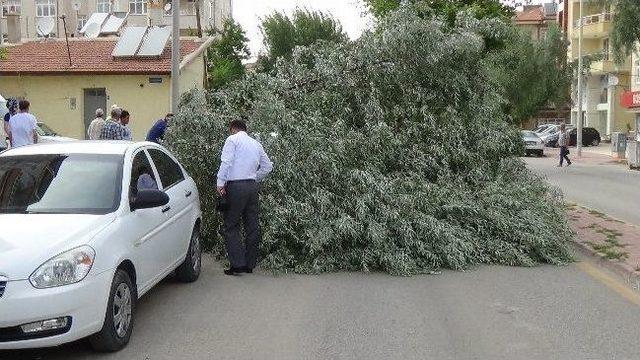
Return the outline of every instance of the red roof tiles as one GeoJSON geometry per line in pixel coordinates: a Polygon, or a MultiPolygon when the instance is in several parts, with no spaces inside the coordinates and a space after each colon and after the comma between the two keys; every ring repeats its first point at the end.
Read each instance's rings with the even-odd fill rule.
{"type": "Polygon", "coordinates": [[[525,6],[523,10],[516,12],[515,19],[516,23],[520,23],[524,22],[529,23],[533,22],[534,23],[540,23],[545,20],[545,16],[544,11],[542,6],[535,5],[537,6],[525,6]]]}
{"type": "MultiPolygon", "coordinates": [[[[116,58],[111,55],[117,40],[84,40],[70,40],[69,45],[71,54],[72,66],[69,66],[69,59],[65,42],[57,40],[34,41],[8,47],[6,59],[0,61],[0,74],[5,75],[36,74],[47,74],[51,75],[62,74],[141,74],[164,75],[171,73],[170,48],[169,44],[160,57],[150,58],[116,58]]],[[[196,51],[203,44],[194,40],[181,39],[181,58],[196,51]]]]}

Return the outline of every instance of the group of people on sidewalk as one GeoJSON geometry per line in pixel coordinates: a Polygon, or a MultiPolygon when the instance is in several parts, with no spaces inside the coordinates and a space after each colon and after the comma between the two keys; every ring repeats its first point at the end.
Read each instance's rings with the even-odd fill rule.
{"type": "MultiPolygon", "coordinates": [[[[131,115],[127,110],[122,109],[114,104],[111,108],[110,118],[104,119],[105,114],[103,109],[99,108],[95,111],[96,117],[90,124],[87,130],[87,135],[90,140],[121,140],[132,141],[132,135],[131,130],[128,126],[131,115]]],[[[163,138],[169,122],[172,118],[174,114],[169,113],[164,118],[157,121],[149,131],[145,140],[158,143],[163,138]]]]}

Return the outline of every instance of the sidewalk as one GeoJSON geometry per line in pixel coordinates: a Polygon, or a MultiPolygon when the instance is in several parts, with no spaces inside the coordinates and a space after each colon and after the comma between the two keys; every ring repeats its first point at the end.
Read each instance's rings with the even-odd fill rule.
{"type": "MultiPolygon", "coordinates": [[[[584,163],[585,164],[599,165],[616,164],[622,164],[626,165],[626,159],[618,159],[611,156],[610,144],[602,144],[597,147],[583,147],[582,152],[582,156],[578,158],[577,155],[577,151],[575,147],[569,147],[570,152],[569,157],[573,163],[578,164],[584,163]]],[[[546,156],[557,158],[559,157],[559,148],[550,148],[546,147],[544,151],[546,156]]]]}
{"type": "Polygon", "coordinates": [[[601,264],[622,276],[635,290],[640,290],[640,228],[608,216],[600,212],[573,204],[568,206],[569,225],[576,235],[575,242],[581,251],[588,255],[598,258],[601,264]]]}

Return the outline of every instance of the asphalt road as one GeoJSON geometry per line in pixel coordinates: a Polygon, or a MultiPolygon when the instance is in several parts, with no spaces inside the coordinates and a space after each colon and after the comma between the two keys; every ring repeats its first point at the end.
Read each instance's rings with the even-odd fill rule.
{"type": "MultiPolygon", "coordinates": [[[[633,224],[640,225],[640,171],[633,171],[620,164],[592,161],[594,162],[575,162],[570,167],[556,168],[558,162],[556,158],[545,157],[539,158],[532,157],[525,160],[531,169],[545,176],[550,183],[561,188],[565,195],[566,199],[602,212],[619,219],[633,224]]],[[[571,157],[575,156],[573,150],[571,157]]]]}
{"type": "Polygon", "coordinates": [[[637,359],[640,348],[637,329],[640,323],[639,298],[635,293],[625,294],[618,283],[588,273],[590,269],[600,275],[600,270],[584,262],[564,267],[543,266],[534,268],[482,267],[466,272],[445,272],[441,274],[403,278],[380,274],[340,273],[315,276],[257,274],[238,277],[224,277],[217,262],[206,259],[202,278],[197,283],[185,285],[166,280],[142,299],[131,343],[121,352],[109,355],[93,354],[85,341],[55,349],[0,353],[0,359],[254,359],[566,359],[637,359]]]}

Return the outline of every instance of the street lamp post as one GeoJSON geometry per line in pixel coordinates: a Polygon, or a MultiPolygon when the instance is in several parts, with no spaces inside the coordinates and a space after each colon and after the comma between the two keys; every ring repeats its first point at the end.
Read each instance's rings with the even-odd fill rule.
{"type": "Polygon", "coordinates": [[[172,54],[171,73],[171,110],[173,113],[177,113],[179,100],[179,72],[180,50],[180,0],[172,0],[171,6],[172,6],[172,48],[171,56],[172,54]]]}
{"type": "Polygon", "coordinates": [[[582,100],[583,95],[582,92],[582,83],[583,75],[582,77],[583,67],[582,47],[583,31],[583,0],[580,0],[579,7],[579,25],[578,48],[578,68],[577,72],[578,76],[577,87],[577,102],[578,100],[577,109],[576,136],[577,157],[581,157],[582,153],[582,130],[583,126],[582,105],[583,105],[582,100]]]}

